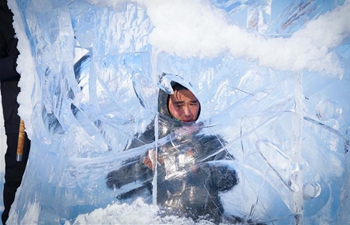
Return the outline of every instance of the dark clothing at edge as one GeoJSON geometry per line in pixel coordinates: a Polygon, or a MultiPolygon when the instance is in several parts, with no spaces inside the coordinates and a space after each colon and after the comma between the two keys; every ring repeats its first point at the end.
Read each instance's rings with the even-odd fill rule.
{"type": "Polygon", "coordinates": [[[19,53],[16,47],[18,41],[15,37],[14,29],[12,25],[13,19],[13,14],[8,8],[6,0],[0,0],[0,66],[1,96],[5,130],[7,147],[5,155],[5,179],[3,195],[4,210],[2,214],[2,223],[5,224],[8,218],[10,209],[15,197],[16,192],[21,183],[23,174],[25,170],[29,152],[30,142],[26,136],[23,149],[23,157],[21,162],[16,161],[17,146],[19,130],[20,118],[18,115],[18,109],[19,105],[17,101],[17,97],[20,91],[18,84],[20,77],[16,70],[16,61],[19,53]]]}

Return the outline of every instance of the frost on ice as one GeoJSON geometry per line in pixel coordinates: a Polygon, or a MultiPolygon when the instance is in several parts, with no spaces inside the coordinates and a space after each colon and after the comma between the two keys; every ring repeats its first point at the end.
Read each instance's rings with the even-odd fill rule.
{"type": "MultiPolygon", "coordinates": [[[[349,62],[350,58],[350,25],[348,21],[350,1],[338,0],[317,2],[304,0],[293,1],[276,16],[272,17],[278,1],[160,1],[137,0],[133,1],[78,0],[70,1],[16,0],[8,3],[14,14],[14,25],[19,41],[18,70],[21,74],[20,115],[25,121],[28,134],[32,141],[31,154],[21,188],[18,192],[10,214],[9,223],[66,223],[71,224],[100,223],[194,223],[191,219],[179,216],[162,215],[155,196],[149,203],[144,198],[122,201],[115,198],[126,189],[109,189],[106,185],[106,176],[112,171],[122,167],[124,162],[145,151],[147,146],[128,151],[123,151],[137,133],[143,133],[156,117],[160,75],[164,73],[176,75],[190,84],[201,104],[201,112],[198,122],[203,124],[203,131],[220,136],[227,142],[225,148],[235,159],[211,162],[215,166],[224,165],[235,170],[239,181],[231,190],[218,192],[225,213],[241,220],[279,224],[342,223],[349,221],[350,202],[349,198],[350,182],[349,174],[350,80],[349,62]],[[239,24],[235,19],[237,14],[245,14],[246,25],[239,24]]],[[[124,188],[134,189],[144,184],[135,182],[124,188]]],[[[152,179],[153,188],[157,187],[157,179],[152,179]]]]}

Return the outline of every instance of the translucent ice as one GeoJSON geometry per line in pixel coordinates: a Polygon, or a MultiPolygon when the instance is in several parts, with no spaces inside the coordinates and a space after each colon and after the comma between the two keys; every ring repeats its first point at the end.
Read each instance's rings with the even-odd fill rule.
{"type": "MultiPolygon", "coordinates": [[[[166,85],[160,85],[160,75],[164,73],[176,75],[189,83],[201,103],[201,113],[199,121],[203,123],[202,132],[222,136],[227,143],[225,148],[235,159],[210,162],[211,166],[226,166],[235,170],[240,181],[231,191],[219,192],[225,213],[241,220],[281,224],[299,224],[344,223],[349,221],[350,202],[349,149],[350,106],[348,98],[350,94],[350,24],[348,20],[350,1],[293,1],[272,21],[274,1],[203,1],[199,0],[189,1],[138,0],[132,1],[84,0],[69,1],[17,0],[8,2],[14,13],[14,24],[19,41],[18,70],[21,74],[20,115],[25,120],[27,132],[32,141],[31,154],[21,188],[18,192],[10,214],[9,223],[19,224],[28,223],[40,224],[57,223],[65,224],[104,223],[194,223],[190,219],[170,216],[158,217],[160,209],[145,200],[122,202],[115,198],[126,189],[108,189],[105,178],[109,172],[122,167],[124,163],[147,151],[148,145],[123,152],[137,133],[142,133],[157,115],[157,100],[159,87],[167,89],[166,85]],[[234,20],[235,15],[246,11],[246,28],[234,20]],[[139,214],[129,214],[133,209],[139,214]]],[[[135,189],[144,183],[132,182],[126,188],[135,189]]],[[[159,139],[159,143],[166,143],[169,139],[159,139]]]]}

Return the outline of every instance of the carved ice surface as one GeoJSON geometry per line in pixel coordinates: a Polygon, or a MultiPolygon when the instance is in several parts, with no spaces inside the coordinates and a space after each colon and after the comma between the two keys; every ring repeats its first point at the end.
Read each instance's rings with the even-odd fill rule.
{"type": "Polygon", "coordinates": [[[171,216],[160,218],[158,208],[139,199],[133,202],[120,202],[115,198],[118,194],[143,185],[139,182],[130,183],[121,189],[111,190],[106,187],[106,175],[111,171],[121,167],[123,162],[146,151],[149,145],[122,152],[136,133],[143,132],[156,115],[159,76],[163,73],[175,74],[190,82],[201,104],[201,115],[198,121],[203,121],[203,132],[220,135],[227,141],[226,149],[234,156],[234,160],[212,162],[213,166],[223,164],[235,169],[240,182],[232,190],[220,193],[225,213],[247,220],[277,224],[302,224],[345,223],[350,221],[349,131],[350,127],[350,24],[348,18],[350,4],[349,0],[318,1],[300,0],[291,2],[281,11],[277,11],[278,0],[255,1],[205,0],[182,1],[144,0],[125,1],[93,0],[17,0],[8,2],[14,14],[14,25],[19,41],[18,71],[22,74],[19,115],[25,120],[27,133],[33,142],[26,172],[10,213],[9,224],[46,224],[50,223],[77,224],[110,223],[114,224],[151,223],[172,223],[193,224],[190,219],[171,216]],[[245,14],[246,27],[234,19],[245,14]]]}

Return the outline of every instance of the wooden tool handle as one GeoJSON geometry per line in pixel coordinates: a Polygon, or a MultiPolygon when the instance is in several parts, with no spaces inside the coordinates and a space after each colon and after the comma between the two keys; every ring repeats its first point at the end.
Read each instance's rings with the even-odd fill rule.
{"type": "Polygon", "coordinates": [[[16,160],[18,161],[22,161],[23,151],[23,149],[25,136],[24,128],[25,130],[24,122],[21,118],[19,128],[18,142],[17,149],[17,153],[16,160]]]}

